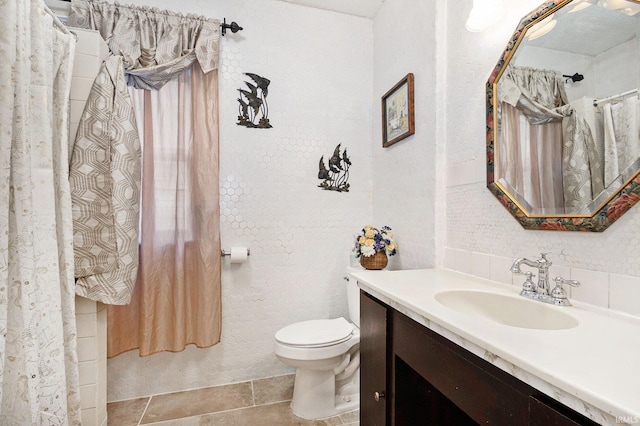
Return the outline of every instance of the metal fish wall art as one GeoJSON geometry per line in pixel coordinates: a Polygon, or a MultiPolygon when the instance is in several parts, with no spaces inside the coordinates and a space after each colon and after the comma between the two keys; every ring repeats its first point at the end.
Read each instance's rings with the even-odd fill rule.
{"type": "Polygon", "coordinates": [[[319,169],[318,178],[324,181],[317,186],[323,189],[341,192],[348,192],[350,187],[348,182],[349,176],[349,168],[352,164],[347,154],[346,147],[341,155],[340,150],[341,144],[338,144],[334,151],[333,155],[328,159],[328,169],[325,165],[324,156],[322,156],[319,162],[319,169]]]}
{"type": "Polygon", "coordinates": [[[272,128],[268,118],[268,106],[267,102],[268,88],[270,80],[253,73],[245,73],[254,83],[244,81],[249,90],[242,89],[238,89],[240,96],[238,99],[239,105],[239,112],[237,125],[253,128],[272,128]]]}

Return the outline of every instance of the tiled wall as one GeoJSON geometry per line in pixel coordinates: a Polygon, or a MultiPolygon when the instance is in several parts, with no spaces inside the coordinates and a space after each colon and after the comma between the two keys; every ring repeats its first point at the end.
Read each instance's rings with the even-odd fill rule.
{"type": "Polygon", "coordinates": [[[108,360],[108,397],[110,401],[292,373],[273,355],[273,338],[279,328],[300,320],[336,317],[347,314],[345,275],[354,235],[372,219],[371,155],[373,145],[380,146],[380,135],[371,136],[372,118],[380,110],[371,95],[373,50],[371,20],[298,6],[283,1],[263,0],[183,0],[178,8],[174,0],[136,0],[135,3],[236,21],[245,29],[235,35],[228,33],[221,41],[220,93],[221,179],[221,227],[223,248],[246,246],[252,251],[249,260],[241,265],[223,264],[223,330],[220,344],[208,349],[187,348],[184,352],[158,354],[140,358],[135,350],[108,360]],[[268,97],[269,113],[272,129],[250,129],[236,125],[238,112],[238,89],[245,88],[246,72],[259,74],[271,80],[268,97]],[[353,164],[350,169],[350,192],[342,193],[318,189],[318,164],[321,157],[328,158],[339,143],[346,148],[353,164]]]}
{"type": "MultiPolygon", "coordinates": [[[[550,268],[550,278],[561,277],[580,281],[581,286],[577,288],[566,286],[569,298],[600,307],[612,309],[633,315],[640,316],[640,304],[637,299],[640,295],[640,277],[630,276],[575,267],[568,267],[554,263],[550,268]]],[[[513,275],[509,270],[516,258],[515,258],[458,249],[446,248],[445,253],[444,267],[483,278],[514,285],[520,287],[526,279],[523,275],[513,275]]],[[[523,270],[530,270],[525,267],[523,270]]]]}
{"type": "Polygon", "coordinates": [[[107,372],[106,343],[106,309],[104,305],[77,295],[76,300],[76,316],[78,336],[78,355],[80,382],[81,412],[83,425],[105,425],[107,418],[107,381],[106,376],[107,372]]]}
{"type": "MultiPolygon", "coordinates": [[[[76,317],[78,337],[78,352],[80,383],[81,409],[82,421],[84,426],[99,425],[106,425],[107,415],[106,409],[107,389],[106,370],[106,310],[104,305],[79,296],[76,299],[76,317]]],[[[73,29],[77,36],[76,51],[71,89],[70,124],[70,130],[71,140],[75,140],[78,124],[93,82],[103,60],[108,54],[106,45],[97,32],[73,29]]]]}

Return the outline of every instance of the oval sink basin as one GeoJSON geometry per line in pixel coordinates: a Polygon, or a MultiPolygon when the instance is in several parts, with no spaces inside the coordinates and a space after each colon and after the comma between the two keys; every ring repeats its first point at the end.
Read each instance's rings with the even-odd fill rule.
{"type": "Polygon", "coordinates": [[[471,290],[451,290],[439,292],[435,296],[436,301],[445,306],[467,315],[479,317],[507,326],[531,329],[550,330],[559,330],[572,328],[578,326],[578,321],[570,315],[551,305],[547,305],[542,302],[534,301],[517,296],[512,296],[483,291],[471,290]]]}

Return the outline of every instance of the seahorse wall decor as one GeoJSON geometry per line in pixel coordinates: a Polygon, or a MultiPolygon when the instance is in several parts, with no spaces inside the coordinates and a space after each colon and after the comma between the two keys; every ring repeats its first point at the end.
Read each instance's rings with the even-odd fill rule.
{"type": "Polygon", "coordinates": [[[244,73],[253,80],[253,83],[245,81],[245,83],[250,90],[238,89],[240,96],[238,99],[239,105],[239,112],[237,125],[253,128],[272,128],[268,118],[268,107],[267,102],[268,88],[270,80],[253,73],[244,73]]]}
{"type": "Polygon", "coordinates": [[[318,178],[324,181],[317,186],[323,189],[341,192],[348,192],[350,187],[348,182],[349,174],[349,168],[352,164],[347,154],[346,147],[341,155],[340,150],[341,144],[338,144],[328,162],[328,169],[325,165],[324,160],[324,156],[322,156],[319,162],[319,169],[318,178]]]}

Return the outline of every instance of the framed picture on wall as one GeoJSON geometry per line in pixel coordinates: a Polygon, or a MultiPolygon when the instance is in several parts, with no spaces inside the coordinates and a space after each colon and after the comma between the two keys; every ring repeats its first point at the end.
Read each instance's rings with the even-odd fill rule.
{"type": "Polygon", "coordinates": [[[414,77],[412,73],[409,73],[386,93],[382,96],[382,117],[383,147],[388,147],[405,138],[415,133],[414,100],[414,77]]]}

